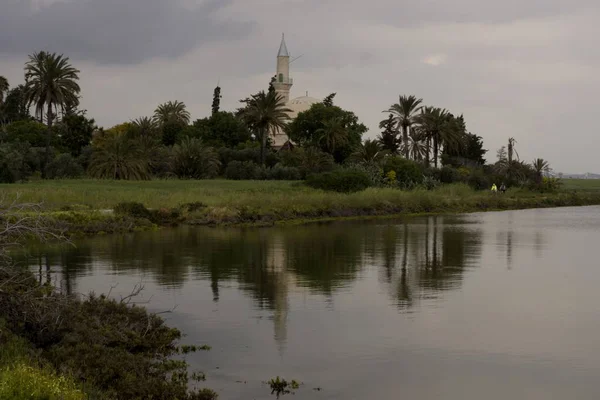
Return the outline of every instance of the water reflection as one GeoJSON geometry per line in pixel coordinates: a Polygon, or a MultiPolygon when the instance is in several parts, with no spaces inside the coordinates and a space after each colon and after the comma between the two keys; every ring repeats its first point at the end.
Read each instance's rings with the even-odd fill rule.
{"type": "Polygon", "coordinates": [[[185,227],[157,232],[105,237],[85,240],[72,247],[30,249],[28,261],[29,265],[39,265],[39,279],[48,279],[50,268],[58,272],[59,286],[69,293],[76,291],[78,277],[95,274],[94,269],[99,267],[106,273],[120,275],[140,275],[154,280],[157,285],[175,289],[183,287],[188,280],[210,280],[213,302],[219,302],[221,285],[235,283],[252,298],[259,309],[271,310],[274,323],[275,338],[278,343],[284,343],[286,338],[290,291],[307,290],[313,294],[331,298],[335,292],[351,288],[359,275],[364,273],[366,265],[374,265],[381,273],[380,281],[387,287],[394,303],[401,310],[410,310],[423,299],[435,299],[444,291],[460,287],[464,268],[476,265],[481,252],[482,237],[478,224],[459,217],[434,217],[400,221],[370,221],[358,223],[336,223],[262,229],[204,228],[185,227]]]}

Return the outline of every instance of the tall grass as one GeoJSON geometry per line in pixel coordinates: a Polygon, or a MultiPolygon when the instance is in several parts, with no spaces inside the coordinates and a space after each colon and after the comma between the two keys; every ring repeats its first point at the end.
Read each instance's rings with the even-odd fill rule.
{"type": "Polygon", "coordinates": [[[448,213],[559,206],[600,204],[600,192],[577,192],[540,193],[515,189],[503,194],[486,191],[476,191],[463,184],[444,185],[430,192],[424,189],[405,191],[389,188],[370,188],[364,191],[350,194],[323,191],[309,188],[297,182],[283,181],[230,181],[224,180],[135,182],[80,180],[63,181],[41,181],[33,183],[13,185],[0,185],[0,190],[11,195],[19,194],[22,201],[43,202],[49,210],[59,210],[64,208],[88,210],[109,209],[122,202],[139,202],[150,208],[175,208],[187,203],[201,202],[207,206],[200,211],[189,213],[185,218],[205,223],[271,221],[306,218],[394,214],[432,213],[448,213]]]}

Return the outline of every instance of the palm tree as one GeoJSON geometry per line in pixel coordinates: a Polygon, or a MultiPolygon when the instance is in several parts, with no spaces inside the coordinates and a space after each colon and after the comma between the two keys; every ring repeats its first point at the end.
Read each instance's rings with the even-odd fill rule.
{"type": "Polygon", "coordinates": [[[179,144],[175,144],[172,151],[172,172],[180,178],[191,179],[213,178],[218,174],[221,164],[218,153],[211,146],[205,146],[201,139],[184,137],[179,144]]]}
{"type": "Polygon", "coordinates": [[[134,129],[136,135],[142,137],[153,137],[157,136],[158,132],[158,126],[155,120],[151,118],[147,117],[141,117],[136,119],[131,122],[134,129]]]}
{"type": "Polygon", "coordinates": [[[266,93],[262,91],[245,100],[247,106],[240,110],[240,116],[250,130],[254,132],[261,145],[261,165],[265,165],[267,138],[270,133],[276,133],[285,128],[287,121],[290,119],[289,114],[293,111],[285,107],[285,98],[273,91],[266,93]]]}
{"type": "MultiPolygon", "coordinates": [[[[456,118],[445,109],[434,107],[425,107],[421,110],[421,114],[416,119],[425,137],[433,143],[433,150],[434,164],[437,169],[440,149],[443,146],[457,147],[461,144],[464,138],[464,127],[460,120],[456,118]]],[[[428,151],[428,144],[425,149],[428,151]]],[[[427,165],[429,161],[427,157],[427,165]]]]}
{"type": "Polygon", "coordinates": [[[420,127],[416,127],[416,129],[411,129],[409,136],[409,147],[408,151],[409,157],[418,162],[422,162],[427,157],[428,153],[427,135],[420,127]]]}
{"type": "Polygon", "coordinates": [[[538,158],[533,160],[532,165],[533,169],[535,170],[536,178],[538,184],[542,182],[542,178],[544,173],[548,173],[550,171],[550,167],[548,161],[545,160],[540,158],[538,158]]]}
{"type": "Polygon", "coordinates": [[[25,96],[29,105],[34,104],[36,116],[42,121],[45,113],[48,127],[46,142],[46,151],[43,172],[44,178],[49,158],[52,123],[59,109],[64,111],[67,106],[72,107],[79,104],[80,87],[77,82],[79,78],[79,71],[69,63],[69,58],[55,53],[49,53],[42,51],[29,56],[29,60],[25,65],[25,96]]]}
{"type": "Polygon", "coordinates": [[[348,133],[344,121],[340,118],[332,118],[332,119],[324,121],[322,127],[316,130],[319,142],[325,149],[328,153],[333,154],[340,145],[344,145],[348,143],[348,133]]]}
{"type": "Polygon", "coordinates": [[[150,178],[149,171],[149,161],[141,151],[138,145],[124,134],[116,134],[103,137],[94,150],[91,159],[88,171],[91,177],[103,179],[130,180],[146,180],[150,178]]]}
{"type": "Polygon", "coordinates": [[[384,111],[384,112],[393,114],[397,124],[397,128],[402,130],[405,157],[408,158],[409,155],[408,150],[408,144],[409,140],[408,131],[416,121],[417,113],[421,110],[422,106],[420,106],[422,99],[418,99],[413,95],[408,96],[402,95],[399,98],[399,102],[391,105],[389,109],[384,111]]]}
{"type": "Polygon", "coordinates": [[[4,94],[8,91],[9,87],[9,85],[8,81],[4,76],[0,76],[0,106],[3,102],[4,98],[4,94]]]}
{"type": "Polygon", "coordinates": [[[180,124],[185,125],[189,124],[191,116],[189,112],[187,111],[186,106],[183,102],[177,101],[169,101],[166,103],[160,104],[157,108],[154,113],[154,120],[157,124],[162,125],[166,124],[168,122],[175,122],[180,124]]]}
{"type": "Polygon", "coordinates": [[[376,163],[381,161],[389,152],[383,149],[381,145],[375,140],[368,139],[364,143],[360,145],[358,149],[350,156],[352,160],[361,163],[376,163]]]}

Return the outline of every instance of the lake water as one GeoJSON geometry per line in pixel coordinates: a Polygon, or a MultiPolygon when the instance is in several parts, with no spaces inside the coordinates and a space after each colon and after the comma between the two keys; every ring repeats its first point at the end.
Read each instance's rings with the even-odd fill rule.
{"type": "Polygon", "coordinates": [[[65,290],[81,293],[112,291],[113,297],[128,294],[137,283],[145,286],[141,298],[153,312],[175,309],[164,317],[187,335],[185,343],[212,345],[212,350],[189,356],[190,365],[207,373],[206,386],[218,391],[221,399],[274,399],[264,381],[278,375],[303,382],[294,399],[591,399],[600,397],[600,264],[598,254],[600,243],[600,206],[383,220],[340,222],[268,228],[229,228],[183,227],[155,232],[95,238],[78,242],[76,248],[34,250],[28,263],[37,269],[40,264],[40,280],[48,277],[65,290]]]}

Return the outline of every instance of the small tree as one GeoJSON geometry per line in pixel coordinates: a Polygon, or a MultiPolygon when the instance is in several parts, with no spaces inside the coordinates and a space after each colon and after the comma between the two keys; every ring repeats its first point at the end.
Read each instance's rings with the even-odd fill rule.
{"type": "Polygon", "coordinates": [[[213,94],[212,109],[212,115],[214,115],[219,112],[220,108],[221,93],[221,89],[218,85],[214,90],[213,94]]]}

